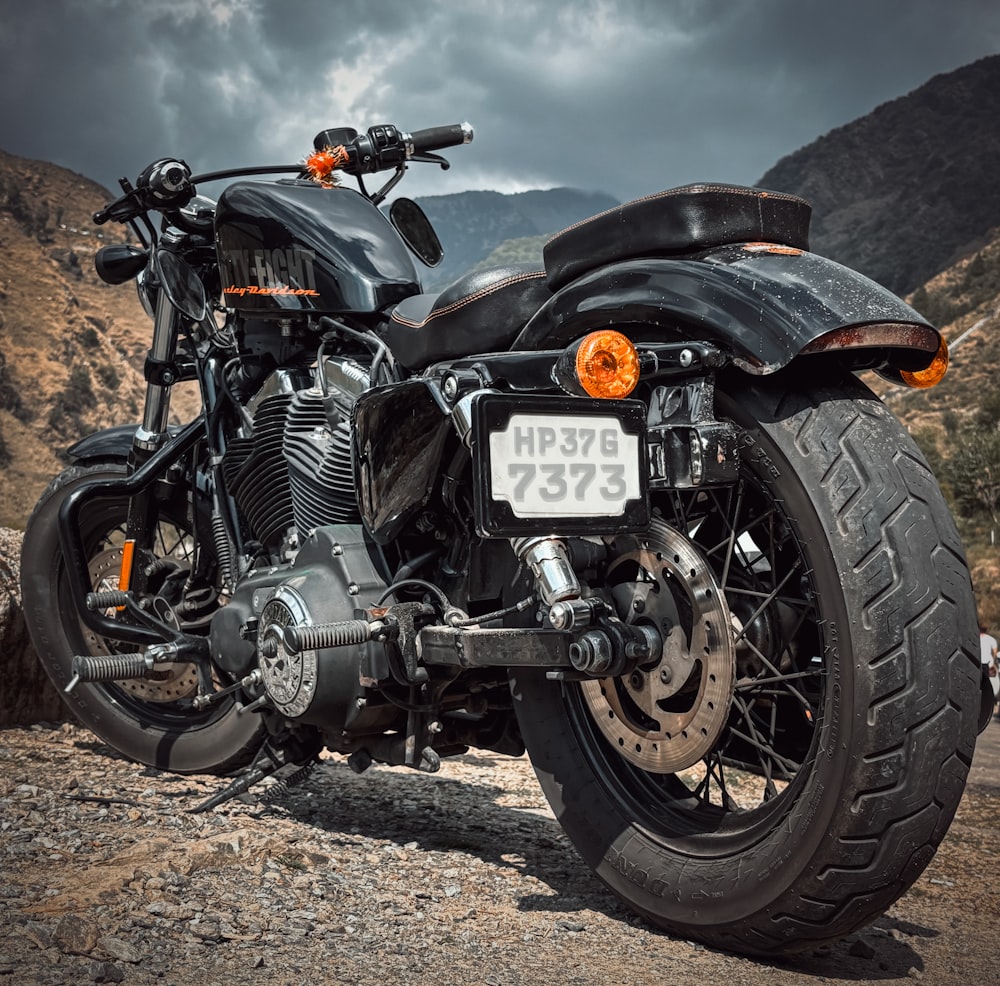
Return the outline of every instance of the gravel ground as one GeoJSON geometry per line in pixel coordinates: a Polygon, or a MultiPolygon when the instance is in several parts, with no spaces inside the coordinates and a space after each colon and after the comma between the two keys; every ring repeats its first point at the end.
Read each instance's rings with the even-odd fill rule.
{"type": "Polygon", "coordinates": [[[86,730],[69,724],[0,731],[0,986],[114,982],[192,986],[227,982],[357,984],[630,984],[717,983],[777,986],[818,983],[998,984],[997,943],[1000,897],[995,847],[1000,828],[1000,722],[994,721],[982,738],[967,793],[948,837],[929,869],[888,914],[850,939],[774,964],[727,955],[658,932],[626,912],[590,876],[552,818],[526,760],[475,754],[445,762],[437,775],[377,767],[358,777],[338,758],[327,759],[302,785],[288,790],[278,785],[202,815],[185,811],[221,787],[217,778],[171,776],[124,761],[86,730]]]}

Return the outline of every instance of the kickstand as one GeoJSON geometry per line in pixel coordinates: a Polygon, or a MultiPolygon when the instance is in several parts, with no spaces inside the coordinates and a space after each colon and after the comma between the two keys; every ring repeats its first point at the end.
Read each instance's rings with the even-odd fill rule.
{"type": "Polygon", "coordinates": [[[250,787],[274,773],[288,762],[286,757],[276,752],[268,751],[265,746],[244,775],[237,778],[221,791],[192,808],[187,809],[188,813],[201,813],[212,809],[248,791],[250,787]]]}

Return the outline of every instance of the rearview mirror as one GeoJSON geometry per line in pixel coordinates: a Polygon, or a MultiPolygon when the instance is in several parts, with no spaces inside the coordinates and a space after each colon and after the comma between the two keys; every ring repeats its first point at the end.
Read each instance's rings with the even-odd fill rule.
{"type": "Polygon", "coordinates": [[[389,212],[390,221],[409,248],[426,266],[435,267],[442,261],[444,251],[439,239],[430,221],[417,203],[407,198],[397,198],[390,207],[389,212]]]}

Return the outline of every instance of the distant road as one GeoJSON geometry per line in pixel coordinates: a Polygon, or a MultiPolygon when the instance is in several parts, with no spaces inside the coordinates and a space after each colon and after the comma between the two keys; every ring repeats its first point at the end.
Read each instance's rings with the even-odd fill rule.
{"type": "Polygon", "coordinates": [[[1000,720],[994,716],[985,730],[978,738],[975,754],[968,782],[1000,790],[1000,720]]]}

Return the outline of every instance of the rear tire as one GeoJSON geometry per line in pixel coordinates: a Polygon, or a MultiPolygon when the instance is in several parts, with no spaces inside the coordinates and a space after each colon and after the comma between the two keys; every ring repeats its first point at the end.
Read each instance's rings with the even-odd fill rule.
{"type": "MultiPolygon", "coordinates": [[[[816,392],[751,381],[717,398],[717,412],[738,424],[742,472],[734,489],[668,494],[658,501],[663,519],[682,534],[714,573],[735,619],[736,683],[728,718],[712,748],[690,769],[668,774],[647,769],[622,739],[612,742],[598,702],[577,683],[553,683],[537,672],[516,670],[512,684],[520,727],[539,780],[560,822],[590,867],[631,908],[674,934],[749,955],[794,952],[843,936],[878,916],[910,886],[931,859],[959,804],[974,749],[979,701],[975,608],[967,566],[949,511],[923,458],[901,425],[863,386],[852,379],[816,392]]],[[[622,693],[628,685],[608,679],[601,687],[622,693]]],[[[624,702],[604,711],[620,721],[624,702]]],[[[634,751],[649,742],[636,727],[634,751]]]]}
{"type": "MultiPolygon", "coordinates": [[[[78,684],[68,696],[63,690],[71,679],[71,665],[74,654],[96,654],[135,649],[99,637],[81,623],[72,600],[57,528],[58,511],[69,493],[88,480],[124,477],[125,466],[117,462],[71,467],[54,479],[39,501],[28,522],[22,548],[21,571],[23,607],[32,642],[45,669],[74,716],[120,753],[141,763],[178,773],[230,773],[249,763],[263,741],[264,727],[259,715],[240,716],[232,697],[203,712],[195,712],[188,699],[195,686],[191,671],[150,684],[121,682],[78,684]]],[[[127,511],[127,500],[95,501],[83,511],[81,531],[96,588],[104,570],[113,571],[127,511]]],[[[170,503],[160,506],[160,553],[183,561],[177,539],[190,532],[187,504],[170,503]]]]}

